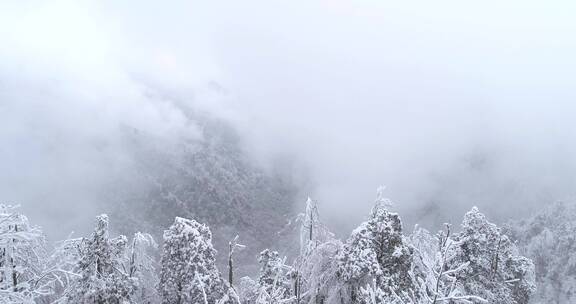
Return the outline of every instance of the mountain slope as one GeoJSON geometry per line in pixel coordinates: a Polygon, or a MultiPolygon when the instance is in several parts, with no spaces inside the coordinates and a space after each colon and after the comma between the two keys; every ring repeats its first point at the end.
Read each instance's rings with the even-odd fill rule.
{"type": "Polygon", "coordinates": [[[219,256],[218,261],[222,262],[226,260],[228,241],[238,234],[242,243],[248,245],[247,249],[239,253],[237,258],[241,264],[251,265],[256,254],[263,248],[277,246],[280,241],[278,234],[293,215],[293,205],[296,200],[299,186],[284,173],[273,170],[265,170],[254,162],[242,148],[242,143],[236,131],[225,121],[210,117],[194,118],[201,131],[201,138],[184,140],[174,143],[168,143],[151,137],[136,130],[127,130],[126,135],[126,144],[133,155],[133,166],[136,173],[130,181],[119,182],[110,193],[107,209],[117,217],[116,222],[120,223],[119,233],[130,233],[136,230],[146,230],[160,238],[162,232],[177,216],[194,219],[212,227],[215,245],[219,256]]]}

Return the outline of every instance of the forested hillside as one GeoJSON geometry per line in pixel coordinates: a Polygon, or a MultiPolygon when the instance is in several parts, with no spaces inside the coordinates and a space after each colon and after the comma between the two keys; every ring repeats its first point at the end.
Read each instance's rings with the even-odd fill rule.
{"type": "Polygon", "coordinates": [[[134,173],[131,180],[124,180],[116,184],[110,184],[103,209],[116,220],[115,231],[128,234],[141,230],[151,231],[156,238],[161,238],[161,231],[172,223],[175,217],[192,218],[210,226],[215,237],[214,244],[220,253],[219,258],[223,258],[229,241],[238,234],[243,235],[243,242],[250,245],[248,249],[239,253],[239,258],[245,266],[255,265],[248,261],[263,248],[271,246],[282,246],[278,235],[295,216],[295,203],[302,186],[291,175],[276,168],[265,169],[253,159],[244,150],[236,130],[227,122],[207,115],[189,114],[190,123],[198,124],[201,133],[199,138],[182,141],[167,148],[168,143],[133,129],[125,129],[126,149],[132,153],[134,173]]]}

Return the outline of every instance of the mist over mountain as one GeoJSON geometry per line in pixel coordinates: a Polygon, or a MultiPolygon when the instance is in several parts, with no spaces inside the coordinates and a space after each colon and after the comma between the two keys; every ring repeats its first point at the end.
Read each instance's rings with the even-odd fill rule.
{"type": "MultiPolygon", "coordinates": [[[[168,7],[152,2],[76,1],[3,2],[0,36],[2,40],[0,70],[2,129],[5,200],[19,203],[37,214],[81,221],[78,216],[99,203],[108,183],[116,179],[131,180],[122,169],[133,165],[133,156],[127,145],[127,128],[162,140],[166,150],[203,135],[198,125],[186,112],[192,109],[226,121],[237,133],[248,156],[264,168],[272,166],[270,159],[282,158],[300,173],[305,171],[315,188],[309,192],[327,211],[326,218],[345,233],[366,216],[360,211],[370,207],[375,188],[384,184],[409,224],[424,221],[431,225],[458,220],[471,201],[499,221],[518,214],[518,208],[527,215],[543,202],[574,197],[576,164],[570,156],[576,151],[573,123],[573,56],[571,4],[561,3],[565,11],[514,0],[494,12],[491,2],[466,7],[448,0],[436,4],[421,3],[414,8],[402,5],[378,4],[369,1],[328,3],[320,1],[271,5],[262,1],[250,1],[243,5],[176,1],[168,7]]],[[[89,226],[71,223],[60,235],[89,226]]],[[[44,227],[54,221],[38,217],[44,227]]]]}
{"type": "Polygon", "coordinates": [[[471,3],[453,0],[399,2],[359,0],[264,1],[143,1],[5,0],[0,5],[0,302],[5,303],[255,303],[415,303],[570,303],[573,299],[573,202],[576,196],[576,56],[576,6],[572,1],[486,1],[471,3]]]}
{"type": "Polygon", "coordinates": [[[192,218],[213,227],[214,244],[222,261],[227,254],[228,242],[236,236],[249,247],[238,254],[238,261],[245,266],[252,266],[253,257],[265,248],[274,247],[281,248],[289,255],[294,236],[280,234],[295,217],[310,185],[305,184],[307,177],[282,168],[285,161],[278,159],[267,168],[251,157],[244,149],[238,133],[228,122],[206,115],[189,114],[189,118],[195,121],[201,131],[201,139],[183,141],[167,148],[163,141],[135,129],[126,129],[126,144],[133,159],[133,173],[128,180],[122,180],[110,185],[100,207],[111,215],[111,219],[119,222],[116,233],[130,234],[136,231],[154,231],[155,236],[160,239],[162,231],[177,217],[192,218]]]}

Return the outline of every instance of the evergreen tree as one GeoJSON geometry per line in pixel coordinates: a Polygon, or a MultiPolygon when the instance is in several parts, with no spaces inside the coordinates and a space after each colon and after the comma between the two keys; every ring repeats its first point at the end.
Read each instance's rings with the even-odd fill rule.
{"type": "Polygon", "coordinates": [[[177,217],[171,227],[164,232],[164,241],[161,265],[159,292],[162,298],[162,303],[169,304],[200,303],[208,304],[225,303],[236,303],[237,299],[230,297],[227,285],[221,278],[215,263],[216,250],[212,247],[212,236],[208,227],[193,220],[177,217]]]}
{"type": "Polygon", "coordinates": [[[377,286],[393,299],[413,300],[418,297],[416,290],[415,278],[412,269],[413,248],[403,240],[401,220],[398,214],[387,211],[388,204],[384,204],[379,190],[379,197],[368,221],[363,223],[353,231],[351,236],[344,245],[343,250],[337,255],[338,271],[340,278],[349,284],[348,296],[353,303],[358,301],[359,288],[371,284],[374,279],[377,286]]]}
{"type": "Polygon", "coordinates": [[[371,284],[367,284],[366,287],[360,287],[359,302],[365,304],[388,304],[403,303],[395,300],[396,299],[391,299],[388,293],[381,289],[377,284],[375,279],[373,279],[371,284]]]}
{"type": "Polygon", "coordinates": [[[96,217],[96,227],[90,239],[84,239],[79,249],[79,254],[80,258],[76,266],[76,272],[80,277],[74,282],[69,287],[65,294],[66,303],[82,303],[91,304],[96,303],[100,304],[133,303],[132,298],[137,283],[124,272],[123,261],[127,244],[127,240],[125,236],[120,236],[116,238],[109,238],[108,228],[109,224],[108,216],[104,214],[96,217]]]}
{"type": "Polygon", "coordinates": [[[489,303],[500,304],[526,304],[535,289],[534,266],[531,260],[519,255],[516,245],[505,235],[501,233],[500,229],[494,224],[487,221],[486,217],[475,207],[464,216],[461,232],[454,235],[455,246],[450,249],[450,255],[453,256],[446,264],[447,269],[453,269],[465,263],[467,267],[461,271],[454,273],[455,278],[462,283],[464,291],[469,294],[480,296],[489,303]]]}

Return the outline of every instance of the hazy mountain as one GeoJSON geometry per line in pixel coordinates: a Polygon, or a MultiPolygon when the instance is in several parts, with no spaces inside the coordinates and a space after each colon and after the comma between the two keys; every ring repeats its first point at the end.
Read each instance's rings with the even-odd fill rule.
{"type": "Polygon", "coordinates": [[[159,239],[163,230],[173,222],[175,217],[192,218],[213,228],[215,246],[221,258],[227,254],[228,241],[238,234],[241,243],[248,245],[247,249],[239,252],[237,259],[253,261],[257,253],[265,247],[278,246],[279,233],[293,217],[300,186],[289,172],[281,170],[282,165],[265,167],[252,159],[242,148],[242,143],[236,130],[224,120],[205,115],[189,114],[192,123],[197,124],[201,133],[199,138],[169,143],[132,128],[125,128],[125,143],[133,158],[133,167],[136,174],[131,175],[130,180],[120,180],[110,186],[104,209],[108,210],[117,224],[119,232],[128,234],[137,230],[150,231],[159,239]]]}

